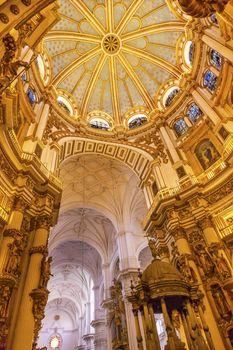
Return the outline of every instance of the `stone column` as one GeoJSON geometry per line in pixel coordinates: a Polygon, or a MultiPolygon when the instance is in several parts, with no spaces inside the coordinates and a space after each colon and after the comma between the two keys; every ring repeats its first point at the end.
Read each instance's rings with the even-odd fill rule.
{"type": "Polygon", "coordinates": [[[198,222],[198,226],[202,229],[207,243],[209,245],[212,243],[216,243],[220,242],[220,240],[215,229],[214,229],[212,220],[210,216],[207,216],[202,220],[198,222]]]}
{"type": "Polygon", "coordinates": [[[94,335],[92,334],[87,334],[83,336],[83,340],[86,342],[86,346],[85,349],[87,350],[91,350],[93,349],[93,345],[94,335]]]}
{"type": "Polygon", "coordinates": [[[129,350],[133,350],[137,349],[137,333],[135,323],[134,314],[132,308],[132,304],[128,301],[127,297],[132,294],[131,293],[131,280],[135,281],[136,282],[138,277],[138,273],[136,269],[128,269],[128,271],[123,273],[121,273],[121,277],[120,278],[122,282],[124,299],[125,308],[125,312],[127,325],[128,336],[129,350]]]}
{"type": "Polygon", "coordinates": [[[24,213],[25,210],[27,205],[23,198],[15,198],[15,200],[12,212],[8,223],[3,234],[3,238],[1,243],[0,252],[0,271],[2,274],[4,266],[6,262],[7,257],[9,249],[9,244],[11,244],[14,240],[15,235],[18,233],[20,234],[20,229],[22,224],[24,213]]]}
{"type": "Polygon", "coordinates": [[[104,309],[102,315],[99,315],[99,316],[96,320],[92,321],[91,325],[95,330],[94,340],[94,344],[95,350],[106,350],[107,348],[106,326],[105,316],[104,313],[104,309]]]}
{"type": "Polygon", "coordinates": [[[169,135],[165,127],[163,126],[160,127],[160,132],[164,141],[164,142],[166,145],[168,150],[169,150],[172,160],[173,164],[180,161],[181,160],[178,154],[174,144],[173,143],[170,136],[169,135]]]}
{"type": "Polygon", "coordinates": [[[51,216],[45,215],[37,218],[33,244],[30,250],[30,257],[27,274],[25,281],[24,290],[16,324],[15,335],[13,342],[12,350],[32,350],[32,346],[35,338],[37,338],[39,330],[40,330],[41,322],[44,316],[44,308],[47,302],[48,292],[46,288],[46,280],[48,280],[47,271],[44,270],[43,263],[47,254],[47,245],[49,229],[51,225],[51,216]]]}

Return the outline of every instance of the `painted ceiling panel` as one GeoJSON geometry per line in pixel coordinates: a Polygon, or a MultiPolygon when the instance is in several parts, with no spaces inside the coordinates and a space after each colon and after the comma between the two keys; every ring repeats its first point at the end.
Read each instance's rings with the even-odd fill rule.
{"type": "Polygon", "coordinates": [[[109,114],[118,124],[123,122],[123,115],[136,106],[146,106],[151,110],[155,109],[154,96],[162,83],[171,78],[177,76],[172,72],[177,72],[176,51],[177,40],[184,30],[186,22],[181,20],[170,12],[165,0],[145,0],[140,2],[135,0],[66,0],[61,2],[60,13],[61,19],[50,31],[45,39],[44,44],[50,57],[53,75],[52,84],[73,94],[78,106],[79,112],[82,118],[87,118],[88,113],[98,110],[109,114]],[[172,23],[181,25],[180,32],[174,29],[172,23]],[[170,64],[168,73],[166,63],[170,64]]]}

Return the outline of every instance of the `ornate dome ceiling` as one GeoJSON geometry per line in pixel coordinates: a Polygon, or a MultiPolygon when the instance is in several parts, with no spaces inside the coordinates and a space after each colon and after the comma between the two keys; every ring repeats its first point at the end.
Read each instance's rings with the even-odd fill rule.
{"type": "Polygon", "coordinates": [[[178,39],[184,30],[185,22],[170,11],[166,1],[162,0],[61,0],[59,12],[61,19],[47,35],[44,41],[44,46],[50,57],[52,65],[52,83],[58,91],[63,90],[73,96],[78,108],[78,115],[85,120],[96,114],[96,116],[104,116],[108,115],[115,125],[123,124],[124,118],[133,113],[149,113],[156,108],[155,95],[161,85],[169,79],[179,77],[181,73],[177,64],[176,45],[178,39]]]}

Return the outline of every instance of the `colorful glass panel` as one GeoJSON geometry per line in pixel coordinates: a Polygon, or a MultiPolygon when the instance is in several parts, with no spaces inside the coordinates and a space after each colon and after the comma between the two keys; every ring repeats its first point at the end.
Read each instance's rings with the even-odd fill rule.
{"type": "Polygon", "coordinates": [[[204,76],[204,82],[203,82],[205,87],[207,87],[207,88],[210,92],[214,92],[217,86],[217,77],[212,71],[208,70],[207,71],[204,76]]]}
{"type": "Polygon", "coordinates": [[[221,55],[216,51],[212,49],[211,48],[210,55],[210,61],[213,66],[219,70],[221,69],[222,64],[223,60],[221,55]]]}
{"type": "Polygon", "coordinates": [[[29,87],[26,93],[30,104],[32,105],[30,106],[34,106],[36,102],[36,96],[33,90],[29,87]]]}
{"type": "Polygon", "coordinates": [[[171,105],[175,97],[176,97],[180,90],[177,88],[175,89],[171,92],[169,94],[167,97],[165,104],[165,107],[167,107],[171,105]]]}
{"type": "Polygon", "coordinates": [[[184,134],[188,129],[188,127],[184,119],[182,118],[178,119],[173,125],[173,127],[177,135],[180,136],[184,134]]]}
{"type": "Polygon", "coordinates": [[[203,115],[202,111],[201,110],[197,105],[198,104],[192,103],[189,107],[187,111],[187,115],[189,119],[192,123],[195,123],[199,118],[199,117],[203,115]]]}

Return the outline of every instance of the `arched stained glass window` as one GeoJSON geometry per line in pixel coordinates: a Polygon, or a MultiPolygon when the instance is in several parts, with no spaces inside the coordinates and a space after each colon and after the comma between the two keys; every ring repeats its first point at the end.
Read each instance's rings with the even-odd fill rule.
{"type": "Polygon", "coordinates": [[[207,86],[207,88],[210,92],[214,92],[217,86],[217,79],[218,79],[216,75],[210,70],[207,70],[207,71],[204,76],[204,80],[203,83],[206,88],[207,86]]]}
{"type": "Polygon", "coordinates": [[[90,122],[90,126],[93,128],[101,129],[103,130],[107,130],[109,129],[109,125],[108,122],[102,119],[96,118],[97,119],[92,119],[90,122]]]}
{"type": "Polygon", "coordinates": [[[193,42],[190,43],[189,52],[189,60],[191,64],[193,61],[194,47],[194,46],[193,42]]]}
{"type": "Polygon", "coordinates": [[[189,106],[189,107],[187,111],[187,115],[189,119],[192,123],[195,123],[198,119],[199,117],[203,115],[203,113],[200,108],[199,108],[197,104],[193,103],[189,106]]]}
{"type": "Polygon", "coordinates": [[[216,15],[217,14],[213,14],[209,17],[210,19],[210,20],[213,24],[218,25],[218,21],[216,15]]]}
{"type": "Polygon", "coordinates": [[[176,97],[180,90],[179,88],[176,88],[170,92],[167,97],[165,103],[165,107],[167,107],[171,105],[175,97],[176,97]]]}
{"type": "Polygon", "coordinates": [[[146,122],[147,121],[147,117],[146,116],[142,114],[137,114],[139,115],[136,115],[129,119],[128,124],[129,129],[132,129],[140,126],[146,122]]]}
{"type": "Polygon", "coordinates": [[[57,98],[57,102],[61,108],[69,114],[71,115],[72,114],[72,110],[70,106],[66,100],[65,98],[64,100],[64,98],[60,96],[57,98]]]}
{"type": "Polygon", "coordinates": [[[34,106],[36,102],[36,95],[33,90],[33,89],[29,87],[26,93],[30,104],[32,105],[30,106],[34,106]]]}
{"type": "Polygon", "coordinates": [[[210,62],[213,66],[219,70],[220,70],[223,62],[222,56],[216,51],[212,49],[211,48],[210,55],[210,62]]]}
{"type": "Polygon", "coordinates": [[[25,72],[23,72],[22,76],[21,74],[21,79],[24,85],[26,83],[28,79],[27,78],[27,73],[25,72]]]}
{"type": "Polygon", "coordinates": [[[182,118],[178,119],[173,125],[173,128],[178,136],[180,136],[184,134],[188,129],[188,127],[184,119],[182,118]]]}
{"type": "Polygon", "coordinates": [[[184,58],[186,63],[190,68],[192,65],[194,54],[194,45],[192,41],[187,41],[185,45],[184,52],[184,58]]]}

